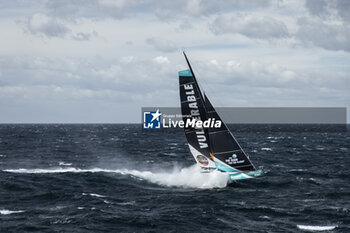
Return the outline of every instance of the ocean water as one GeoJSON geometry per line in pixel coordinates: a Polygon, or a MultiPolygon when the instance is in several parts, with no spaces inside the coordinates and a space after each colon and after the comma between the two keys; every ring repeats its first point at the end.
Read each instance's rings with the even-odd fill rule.
{"type": "Polygon", "coordinates": [[[3,123],[0,127],[0,232],[266,232],[350,232],[350,133],[346,130],[341,130],[330,127],[326,129],[321,126],[292,126],[251,125],[231,126],[232,131],[255,165],[271,169],[271,173],[266,177],[243,181],[227,186],[225,177],[222,173],[204,174],[199,172],[189,152],[183,131],[142,131],[140,125],[99,124],[76,125],[72,124],[7,125],[3,123]]]}

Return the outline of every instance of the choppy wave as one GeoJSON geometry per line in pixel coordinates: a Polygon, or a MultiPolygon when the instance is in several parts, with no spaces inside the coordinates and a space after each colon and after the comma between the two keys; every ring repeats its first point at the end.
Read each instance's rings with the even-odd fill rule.
{"type": "Polygon", "coordinates": [[[304,225],[297,225],[298,228],[302,230],[313,231],[327,231],[335,229],[337,226],[338,225],[330,226],[320,226],[304,225]]]}
{"type": "Polygon", "coordinates": [[[0,232],[48,231],[53,232],[162,232],[166,230],[170,232],[195,232],[199,229],[204,232],[277,232],[304,233],[350,232],[348,221],[349,212],[348,201],[350,186],[348,165],[350,161],[346,148],[350,148],[350,131],[325,134],[317,132],[305,131],[302,126],[299,131],[294,131],[294,125],[284,131],[270,131],[271,127],[251,126],[241,132],[234,125],[235,135],[245,150],[249,152],[254,165],[269,167],[273,170],[267,177],[240,181],[225,188],[214,188],[226,186],[226,177],[220,182],[213,174],[202,174],[192,166],[195,162],[185,144],[186,140],[182,130],[162,134],[154,131],[141,131],[140,125],[43,125],[8,125],[0,124],[0,201],[0,232]],[[324,150],[316,150],[317,145],[324,147],[324,150]],[[260,148],[270,148],[272,151],[265,151],[260,148]]]}
{"type": "Polygon", "coordinates": [[[36,174],[56,173],[84,173],[91,172],[89,173],[100,172],[115,172],[120,173],[120,171],[118,170],[113,170],[97,168],[87,169],[83,169],[71,167],[67,168],[52,168],[42,169],[44,168],[26,169],[22,168],[18,169],[6,169],[2,171],[6,172],[17,173],[36,174]]]}
{"type": "Polygon", "coordinates": [[[64,173],[94,173],[99,172],[112,173],[116,173],[124,175],[130,175],[138,178],[143,179],[156,184],[167,186],[172,186],[192,188],[208,189],[215,188],[222,188],[227,186],[228,176],[227,174],[215,171],[210,173],[201,173],[200,169],[197,165],[193,165],[193,166],[185,168],[175,168],[169,172],[160,172],[144,171],[129,169],[105,169],[101,168],[83,169],[71,167],[61,168],[41,169],[43,168],[31,169],[6,169],[2,171],[7,172],[15,173],[36,174],[64,173]]]}
{"type": "Polygon", "coordinates": [[[104,196],[99,194],[91,193],[82,193],[82,195],[89,195],[93,197],[106,197],[104,196]]]}
{"type": "Polygon", "coordinates": [[[62,166],[70,166],[73,164],[71,163],[59,162],[59,165],[62,166]]]}
{"type": "Polygon", "coordinates": [[[22,210],[15,210],[17,211],[13,210],[1,209],[0,212],[1,215],[6,215],[20,213],[25,212],[22,210]]]}

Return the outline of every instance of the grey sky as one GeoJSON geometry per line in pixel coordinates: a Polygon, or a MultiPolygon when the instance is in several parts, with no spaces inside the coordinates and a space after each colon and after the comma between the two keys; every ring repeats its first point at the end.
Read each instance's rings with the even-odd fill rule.
{"type": "Polygon", "coordinates": [[[186,49],[200,83],[215,106],[242,107],[350,107],[350,4],[345,0],[324,1],[320,0],[292,1],[283,0],[269,1],[254,0],[210,1],[198,0],[164,1],[146,0],[78,0],[0,1],[0,29],[0,123],[106,123],[139,122],[140,111],[142,106],[179,106],[177,71],[187,67],[181,52],[186,49]]]}

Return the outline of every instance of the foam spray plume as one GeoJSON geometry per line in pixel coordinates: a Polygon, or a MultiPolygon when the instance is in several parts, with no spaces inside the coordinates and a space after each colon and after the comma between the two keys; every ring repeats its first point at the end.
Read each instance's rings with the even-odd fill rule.
{"type": "Polygon", "coordinates": [[[183,168],[175,168],[170,172],[161,172],[143,171],[132,169],[103,169],[101,168],[83,169],[71,167],[42,169],[9,169],[3,170],[4,172],[21,173],[34,174],[57,173],[94,173],[98,172],[113,173],[117,173],[123,175],[130,175],[135,177],[140,178],[149,182],[171,187],[172,186],[178,187],[193,188],[207,189],[216,188],[221,188],[226,187],[228,178],[227,174],[216,171],[209,173],[200,173],[200,166],[194,165],[189,167],[183,168]]]}

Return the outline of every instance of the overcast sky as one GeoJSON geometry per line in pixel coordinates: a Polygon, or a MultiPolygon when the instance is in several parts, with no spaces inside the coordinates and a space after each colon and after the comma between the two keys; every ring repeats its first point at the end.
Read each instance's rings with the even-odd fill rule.
{"type": "Polygon", "coordinates": [[[274,1],[252,0],[209,1],[201,0],[43,0],[0,0],[0,123],[119,123],[140,122],[141,107],[158,106],[179,106],[177,71],[187,67],[181,51],[185,49],[201,85],[215,106],[242,107],[350,107],[350,0],[316,0],[296,1],[278,0],[274,1]]]}

